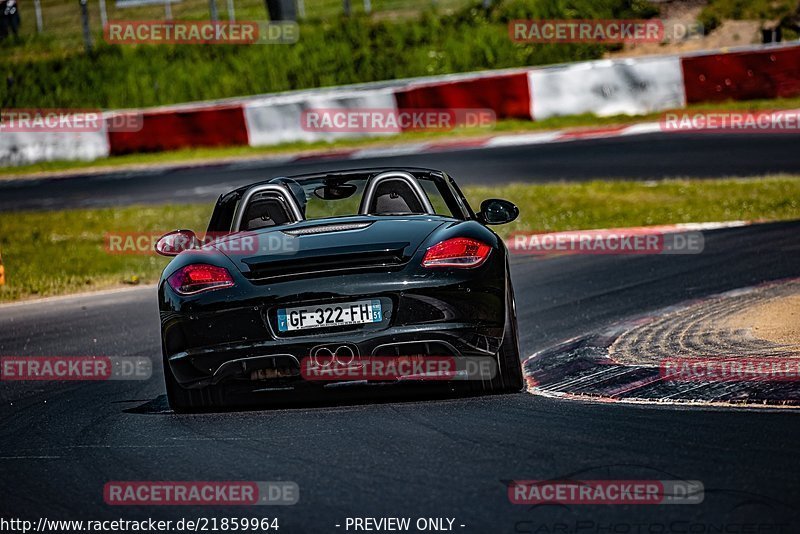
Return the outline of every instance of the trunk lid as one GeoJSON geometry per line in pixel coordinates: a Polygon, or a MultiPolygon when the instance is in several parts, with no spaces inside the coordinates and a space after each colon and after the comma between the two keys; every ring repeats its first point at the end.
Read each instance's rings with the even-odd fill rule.
{"type": "Polygon", "coordinates": [[[292,278],[315,275],[323,273],[382,268],[399,268],[406,264],[434,230],[453,219],[436,216],[423,215],[390,217],[361,216],[320,219],[235,235],[211,246],[230,258],[240,271],[247,277],[253,280],[292,278]]]}

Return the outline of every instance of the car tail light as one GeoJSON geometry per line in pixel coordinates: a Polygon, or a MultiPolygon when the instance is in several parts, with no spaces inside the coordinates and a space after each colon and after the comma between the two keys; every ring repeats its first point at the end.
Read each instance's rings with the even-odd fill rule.
{"type": "Polygon", "coordinates": [[[422,262],[422,267],[442,267],[473,268],[483,264],[488,257],[491,251],[491,247],[479,241],[468,238],[452,238],[439,243],[429,248],[428,249],[422,262]]]}
{"type": "Polygon", "coordinates": [[[178,270],[168,278],[169,285],[178,293],[184,295],[196,294],[205,291],[234,286],[233,278],[225,268],[207,264],[190,264],[178,270]]]}

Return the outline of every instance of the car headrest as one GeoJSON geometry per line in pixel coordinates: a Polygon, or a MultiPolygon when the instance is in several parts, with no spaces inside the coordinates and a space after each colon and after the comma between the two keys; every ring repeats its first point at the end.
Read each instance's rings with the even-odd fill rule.
{"type": "Polygon", "coordinates": [[[268,198],[270,197],[252,201],[249,205],[243,217],[243,226],[242,230],[248,231],[285,224],[291,220],[290,216],[283,201],[277,198],[268,198]]]}
{"type": "Polygon", "coordinates": [[[425,212],[421,201],[416,193],[407,182],[401,179],[385,179],[379,183],[375,190],[373,198],[368,209],[368,213],[376,215],[389,214],[420,214],[425,212]]]}

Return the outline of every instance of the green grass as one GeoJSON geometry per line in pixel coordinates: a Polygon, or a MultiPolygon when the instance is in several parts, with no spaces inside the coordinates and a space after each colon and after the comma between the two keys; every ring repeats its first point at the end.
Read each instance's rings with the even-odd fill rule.
{"type": "Polygon", "coordinates": [[[497,196],[511,200],[520,207],[521,215],[517,221],[499,228],[499,233],[505,236],[512,232],[533,230],[552,231],[575,229],[606,228],[696,222],[707,222],[733,220],[783,220],[800,218],[800,176],[773,176],[753,179],[692,180],[688,179],[645,182],[633,181],[596,181],[578,184],[557,183],[538,185],[515,184],[501,187],[470,187],[466,193],[471,204],[476,205],[483,198],[497,196]]]}
{"type": "Polygon", "coordinates": [[[796,14],[798,7],[797,0],[710,0],[701,13],[699,19],[707,32],[719,26],[722,21],[731,19],[736,20],[746,20],[777,21],[788,28],[792,27],[791,17],[796,14]]]}
{"type": "MultiPolygon", "coordinates": [[[[596,181],[586,183],[514,184],[498,187],[466,187],[465,193],[473,207],[489,196],[506,198],[515,202],[521,209],[520,219],[511,224],[494,228],[505,237],[514,231],[579,229],[744,219],[751,220],[783,220],[800,218],[800,176],[772,176],[748,179],[696,180],[674,180],[654,182],[596,181]]],[[[0,287],[0,302],[112,287],[127,283],[144,283],[156,281],[168,260],[154,255],[110,255],[105,250],[105,234],[119,232],[164,232],[180,227],[203,231],[212,210],[211,203],[171,206],[68,210],[64,211],[0,213],[0,253],[5,264],[7,285],[0,287]]]]}
{"type": "MultiPolygon", "coordinates": [[[[11,40],[1,44],[0,69],[6,80],[0,87],[0,107],[99,108],[110,109],[158,105],[410,77],[595,59],[611,48],[593,44],[551,44],[535,45],[512,42],[508,35],[508,20],[515,18],[570,18],[580,13],[584,18],[640,18],[655,15],[655,10],[644,3],[624,0],[575,0],[568,6],[553,0],[516,0],[500,3],[488,13],[474,0],[451,13],[432,10],[409,19],[391,20],[363,15],[310,20],[301,23],[299,42],[289,45],[109,45],[99,41],[91,55],[50,33],[39,37],[31,35],[15,46],[11,40]]],[[[79,28],[73,19],[64,19],[64,31],[79,28]]]]}
{"type": "MultiPolygon", "coordinates": [[[[43,34],[37,35],[33,8],[32,4],[23,3],[21,7],[22,25],[21,29],[22,45],[12,48],[12,53],[25,54],[24,45],[30,50],[59,48],[64,51],[82,51],[83,45],[79,2],[75,0],[41,0],[43,25],[43,34]]],[[[395,14],[407,17],[419,15],[423,11],[435,6],[446,13],[470,4],[470,0],[372,0],[373,13],[377,16],[390,16],[395,14]]],[[[107,20],[163,20],[166,14],[163,5],[149,5],[130,8],[119,8],[115,0],[106,0],[107,20]]],[[[304,0],[307,22],[339,18],[343,12],[343,0],[304,0]]],[[[210,18],[209,0],[181,0],[171,5],[173,20],[201,20],[210,18]]],[[[234,0],[234,12],[238,21],[259,21],[268,19],[264,0],[234,0]]],[[[97,40],[101,29],[100,1],[92,1],[88,3],[90,26],[97,40]]],[[[229,20],[226,0],[216,0],[220,20],[229,20]]],[[[363,14],[363,2],[355,0],[351,2],[353,14],[363,14]]]]}
{"type": "Polygon", "coordinates": [[[210,216],[212,205],[182,205],[175,206],[144,207],[140,206],[119,208],[9,213],[0,214],[0,252],[5,266],[7,285],[0,287],[0,301],[60,294],[111,287],[126,283],[156,280],[167,261],[159,256],[112,255],[105,252],[105,234],[117,232],[163,232],[182,227],[203,228],[210,216]]]}

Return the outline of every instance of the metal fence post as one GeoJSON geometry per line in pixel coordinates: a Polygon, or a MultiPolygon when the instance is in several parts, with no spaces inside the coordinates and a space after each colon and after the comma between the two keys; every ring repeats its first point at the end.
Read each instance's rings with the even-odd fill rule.
{"type": "Polygon", "coordinates": [[[99,9],[101,21],[101,26],[102,26],[104,30],[107,24],[107,19],[106,0],[99,0],[99,9]]]}
{"type": "Polygon", "coordinates": [[[92,46],[91,34],[89,25],[88,0],[79,0],[81,10],[81,14],[83,29],[83,35],[85,47],[87,52],[91,52],[92,46]]]}
{"type": "Polygon", "coordinates": [[[41,33],[43,30],[43,22],[42,15],[41,4],[40,0],[34,0],[35,18],[36,19],[37,33],[41,33]]]}
{"type": "Polygon", "coordinates": [[[218,21],[218,13],[217,9],[216,0],[209,0],[210,15],[211,21],[216,22],[218,21]]]}

